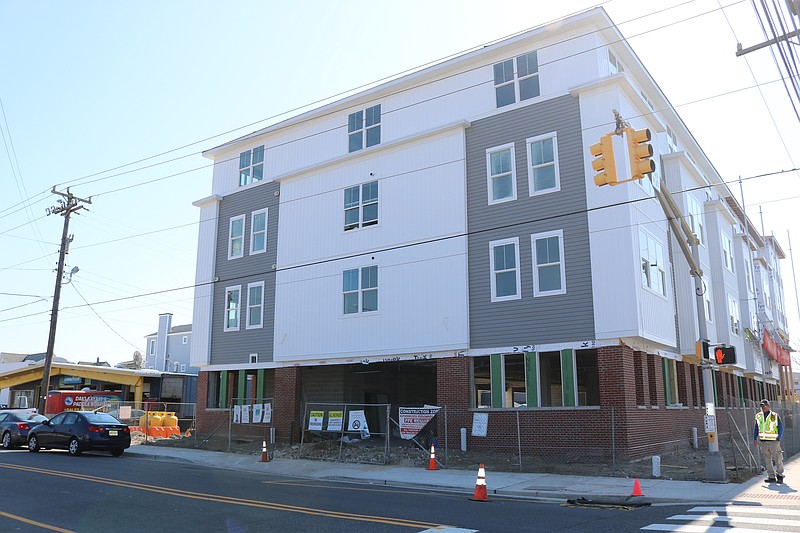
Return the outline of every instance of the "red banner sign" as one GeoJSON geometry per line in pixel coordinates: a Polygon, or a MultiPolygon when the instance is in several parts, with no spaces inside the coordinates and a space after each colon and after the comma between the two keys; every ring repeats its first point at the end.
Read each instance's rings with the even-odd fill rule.
{"type": "Polygon", "coordinates": [[[771,358],[781,365],[788,366],[790,363],[790,357],[789,352],[784,349],[779,345],[776,342],[770,335],[765,327],[763,330],[762,343],[763,348],[771,358]]]}

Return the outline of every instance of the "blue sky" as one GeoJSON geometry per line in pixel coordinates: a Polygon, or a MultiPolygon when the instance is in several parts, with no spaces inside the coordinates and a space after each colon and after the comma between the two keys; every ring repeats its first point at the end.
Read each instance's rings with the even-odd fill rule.
{"type": "MultiPolygon", "coordinates": [[[[31,353],[45,351],[62,216],[46,216],[45,208],[56,203],[51,186],[93,199],[88,211],[72,217],[70,232],[74,237],[66,264],[81,269],[63,289],[55,354],[74,360],[129,361],[135,349],[144,352],[144,336],[155,331],[159,313],[172,312],[174,325],[191,323],[192,289],[174,290],[194,284],[198,211],[191,203],[210,194],[211,167],[200,152],[305,110],[349,90],[596,5],[589,1],[535,2],[508,1],[372,2],[360,1],[232,2],[55,2],[0,0],[0,130],[3,134],[0,150],[0,351],[31,353]]],[[[769,49],[735,58],[736,42],[746,47],[764,40],[748,0],[651,1],[612,0],[602,3],[726,181],[796,168],[800,162],[800,124],[793,114],[769,49]]],[[[789,255],[788,230],[795,248],[800,247],[800,174],[796,171],[744,181],[745,204],[750,218],[775,236],[789,255]]],[[[791,332],[800,336],[800,324],[789,257],[783,271],[791,332]]],[[[738,183],[729,186],[739,198],[738,183]]]]}

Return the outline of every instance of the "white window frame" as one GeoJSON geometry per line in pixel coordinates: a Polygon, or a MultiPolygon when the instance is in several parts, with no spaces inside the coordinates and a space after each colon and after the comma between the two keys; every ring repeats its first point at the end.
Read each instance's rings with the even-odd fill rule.
{"type": "Polygon", "coordinates": [[[721,241],[723,257],[723,264],[729,272],[734,273],[734,266],[733,245],[732,240],[727,234],[723,233],[721,235],[721,241]]]}
{"type": "Polygon", "coordinates": [[[702,278],[703,287],[704,291],[703,297],[704,303],[704,312],[707,322],[713,323],[713,312],[712,303],[713,301],[711,291],[711,285],[708,280],[705,274],[702,278]]]}
{"type": "Polygon", "coordinates": [[[245,215],[244,214],[233,217],[231,217],[229,222],[228,245],[228,260],[240,258],[244,256],[245,221],[245,215]],[[233,234],[234,222],[241,221],[242,228],[240,236],[234,236],[233,234]],[[241,239],[240,253],[237,255],[233,255],[234,241],[238,239],[241,239]]]}
{"type": "Polygon", "coordinates": [[[376,104],[366,108],[357,110],[348,114],[348,134],[347,138],[348,142],[348,153],[352,153],[381,144],[381,135],[382,115],[381,104],[376,104]],[[356,148],[352,147],[350,142],[351,138],[354,134],[359,134],[361,137],[360,147],[356,148]],[[372,111],[374,121],[374,111],[377,107],[379,117],[378,121],[367,125],[368,119],[367,114],[372,111]],[[378,141],[372,144],[368,144],[368,139],[370,132],[375,130],[377,128],[378,141]],[[361,120],[359,121],[357,116],[360,112],[361,120]]]}
{"type": "Polygon", "coordinates": [[[247,288],[247,301],[246,324],[246,329],[259,329],[263,327],[264,305],[264,281],[260,281],[258,282],[248,283],[247,288]],[[251,290],[254,289],[260,289],[260,303],[255,307],[251,302],[251,290]],[[258,308],[259,319],[257,324],[251,324],[251,317],[254,312],[256,307],[258,308]]]}
{"type": "Polygon", "coordinates": [[[518,54],[511,58],[507,58],[492,65],[492,72],[493,86],[495,90],[495,104],[497,108],[503,107],[516,104],[526,100],[534,100],[541,97],[541,89],[540,66],[538,55],[538,50],[530,50],[521,54],[518,54]],[[501,106],[497,104],[497,88],[514,84],[514,101],[501,106]],[[536,54],[536,72],[521,75],[519,64],[519,59],[530,54],[536,54]],[[538,79],[538,95],[523,99],[520,83],[534,77],[538,79]],[[498,65],[503,65],[503,81],[498,82],[495,70],[498,65]],[[510,60],[512,72],[509,80],[507,74],[506,65],[510,60]]]}
{"type": "Polygon", "coordinates": [[[689,195],[687,200],[690,223],[693,232],[697,237],[702,246],[705,242],[706,238],[705,233],[704,215],[702,206],[698,200],[693,196],[689,195]]]}
{"type": "Polygon", "coordinates": [[[564,253],[564,247],[563,230],[556,230],[531,235],[532,257],[534,297],[567,294],[566,283],[564,253]],[[558,238],[559,250],[559,258],[558,262],[539,265],[537,264],[536,241],[554,237],[558,238]],[[561,289],[552,290],[541,290],[539,286],[538,268],[545,266],[551,266],[559,264],[561,289]]]}
{"type": "MultiPolygon", "coordinates": [[[[522,296],[521,291],[520,254],[518,237],[493,241],[489,243],[490,282],[491,292],[491,302],[497,302],[516,300],[521,299],[522,296]],[[514,268],[516,280],[516,294],[505,296],[497,296],[496,277],[497,273],[495,269],[494,249],[499,246],[504,246],[509,244],[513,244],[515,248],[515,268],[514,268]]],[[[506,269],[502,272],[508,272],[513,269],[506,269]]]]}
{"type": "Polygon", "coordinates": [[[155,355],[156,345],[156,339],[151,339],[149,342],[149,348],[148,355],[155,355]]]}
{"type": "Polygon", "coordinates": [[[732,296],[728,295],[728,305],[729,325],[729,329],[732,335],[740,336],[741,332],[741,325],[739,308],[738,303],[732,296]]]}
{"type": "Polygon", "coordinates": [[[488,204],[491,205],[512,201],[517,199],[517,180],[516,171],[515,150],[514,143],[513,142],[490,148],[486,150],[487,189],[488,204]],[[494,176],[492,175],[491,156],[496,153],[502,152],[510,149],[511,167],[510,175],[512,186],[512,192],[510,197],[493,200],[493,194],[494,176]]]}
{"type": "Polygon", "coordinates": [[[380,191],[379,180],[371,180],[371,181],[358,184],[343,189],[343,224],[344,231],[347,232],[366,227],[378,225],[380,220],[380,191]],[[346,191],[357,188],[359,197],[358,203],[348,206],[346,203],[346,191]],[[378,211],[376,219],[367,221],[364,220],[364,208],[376,204],[378,211]],[[364,187],[374,183],[377,188],[377,194],[376,198],[364,201],[364,187]],[[347,225],[347,212],[350,210],[358,210],[358,219],[357,223],[347,225]]]}
{"type": "Polygon", "coordinates": [[[188,336],[185,336],[185,334],[182,338],[182,344],[188,344],[188,336]]]}
{"type": "Polygon", "coordinates": [[[645,230],[640,228],[639,234],[640,268],[642,268],[645,260],[647,264],[647,273],[642,272],[646,279],[646,283],[643,278],[642,287],[646,290],[663,298],[666,298],[667,292],[667,273],[666,269],[663,243],[645,230]],[[652,272],[653,268],[657,268],[656,272],[660,277],[662,289],[660,292],[654,288],[652,272]],[[642,254],[643,242],[646,243],[644,247],[648,253],[646,259],[642,254]],[[656,250],[650,250],[650,245],[651,241],[656,246],[656,250]],[[652,259],[656,259],[656,266],[653,266],[652,259]],[[660,254],[657,253],[660,248],[660,254]]]}
{"type": "Polygon", "coordinates": [[[239,331],[240,327],[241,309],[241,301],[242,297],[241,290],[241,285],[226,287],[225,292],[225,298],[223,304],[223,331],[239,331]],[[234,291],[238,291],[238,298],[236,302],[236,326],[229,326],[229,316],[233,309],[231,305],[229,305],[229,296],[234,291]]]}
{"type": "Polygon", "coordinates": [[[182,373],[186,373],[187,367],[186,363],[181,363],[180,366],[180,372],[182,373]]]}
{"type": "Polygon", "coordinates": [[[249,254],[252,255],[265,253],[267,248],[268,215],[268,209],[264,208],[251,213],[250,247],[249,254]],[[264,231],[255,231],[256,226],[255,221],[257,216],[264,215],[264,231]],[[254,249],[257,235],[262,233],[264,236],[264,242],[263,249],[254,249]]]}
{"type": "Polygon", "coordinates": [[[608,50],[609,68],[610,74],[621,73],[625,71],[623,64],[619,60],[612,52],[610,48],[608,50]]]}
{"type": "Polygon", "coordinates": [[[241,187],[264,180],[265,161],[266,153],[265,145],[261,145],[240,153],[239,166],[239,186],[241,187]],[[263,157],[260,162],[254,162],[254,153],[260,149],[263,157]],[[249,165],[242,166],[241,159],[245,153],[249,154],[249,165]],[[257,180],[253,179],[254,172],[257,167],[261,167],[261,177],[257,180]],[[242,176],[242,170],[247,170],[247,177],[242,176]]]}
{"type": "Polygon", "coordinates": [[[551,132],[546,134],[536,136],[526,139],[526,151],[528,166],[529,197],[536,196],[560,191],[560,177],[558,159],[557,132],[551,132]],[[534,166],[531,157],[531,145],[548,139],[552,139],[553,149],[553,162],[534,166]],[[536,169],[552,165],[554,169],[555,183],[553,187],[536,191],[534,185],[534,172],[536,169]]]}
{"type": "MultiPolygon", "coordinates": [[[[377,296],[379,293],[379,281],[374,286],[364,287],[364,271],[374,267],[377,278],[378,272],[377,265],[369,265],[367,266],[351,268],[342,271],[342,277],[343,281],[346,273],[353,271],[357,271],[357,288],[354,290],[347,290],[346,292],[342,286],[342,317],[360,316],[364,314],[376,313],[379,309],[379,305],[375,310],[364,310],[364,293],[368,291],[375,291],[377,296]],[[344,306],[344,298],[349,294],[357,293],[358,308],[356,312],[347,313],[344,306]]],[[[376,302],[378,301],[376,295],[376,302]]]]}

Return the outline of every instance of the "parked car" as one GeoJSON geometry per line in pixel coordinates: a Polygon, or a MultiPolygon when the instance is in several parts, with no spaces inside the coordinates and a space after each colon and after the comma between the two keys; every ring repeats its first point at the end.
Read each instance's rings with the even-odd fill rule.
{"type": "Polygon", "coordinates": [[[12,447],[26,445],[29,430],[35,426],[47,420],[46,416],[35,413],[10,411],[0,413],[0,443],[3,449],[8,449],[12,447]]]}
{"type": "Polygon", "coordinates": [[[94,450],[106,450],[116,457],[121,456],[125,449],[129,448],[131,440],[129,427],[107,413],[84,411],[66,411],[56,415],[51,419],[31,429],[28,434],[28,450],[32,452],[50,448],[65,449],[73,456],[80,455],[83,451],[94,450]]]}

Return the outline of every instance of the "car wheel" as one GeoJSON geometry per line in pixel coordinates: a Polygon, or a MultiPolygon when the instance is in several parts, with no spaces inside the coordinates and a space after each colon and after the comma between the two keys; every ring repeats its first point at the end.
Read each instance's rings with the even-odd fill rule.
{"type": "Polygon", "coordinates": [[[76,456],[81,454],[80,446],[77,438],[73,437],[69,440],[68,451],[71,456],[76,456]]]}
{"type": "Polygon", "coordinates": [[[38,452],[40,449],[39,443],[38,439],[36,435],[30,435],[28,441],[28,450],[31,452],[38,452]]]}
{"type": "Polygon", "coordinates": [[[3,434],[2,439],[2,447],[3,449],[7,449],[11,448],[11,439],[10,432],[7,431],[3,434]]]}
{"type": "Polygon", "coordinates": [[[119,457],[123,455],[124,451],[124,449],[120,448],[118,449],[114,449],[110,450],[111,455],[115,457],[119,457]]]}

